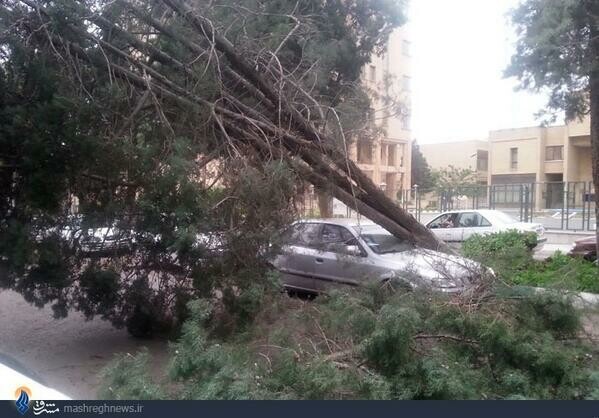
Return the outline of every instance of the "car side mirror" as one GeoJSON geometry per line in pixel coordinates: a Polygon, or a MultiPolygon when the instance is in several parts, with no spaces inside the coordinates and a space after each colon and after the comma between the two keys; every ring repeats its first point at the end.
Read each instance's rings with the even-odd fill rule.
{"type": "Polygon", "coordinates": [[[345,245],[344,247],[344,251],[347,255],[356,256],[362,256],[362,252],[359,246],[355,245],[345,245]]]}

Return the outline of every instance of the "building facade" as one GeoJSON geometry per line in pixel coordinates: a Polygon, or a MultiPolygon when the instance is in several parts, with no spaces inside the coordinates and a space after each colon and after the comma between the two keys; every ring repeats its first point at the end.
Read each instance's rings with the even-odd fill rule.
{"type": "Polygon", "coordinates": [[[363,81],[367,88],[373,92],[372,98],[372,106],[374,110],[371,121],[380,133],[376,138],[367,140],[359,138],[353,143],[350,149],[350,156],[367,175],[391,198],[395,200],[399,191],[409,189],[411,182],[411,142],[410,119],[410,92],[411,88],[410,65],[410,42],[407,38],[405,28],[400,28],[392,33],[389,39],[386,52],[380,56],[373,56],[370,63],[363,70],[363,81]],[[390,105],[380,98],[384,96],[391,97],[396,100],[400,106],[390,105]]]}
{"type": "Polygon", "coordinates": [[[470,170],[476,173],[478,183],[482,185],[487,185],[488,177],[488,158],[489,142],[486,140],[471,140],[467,141],[462,141],[432,144],[423,144],[418,146],[431,169],[438,170],[444,169],[452,166],[457,168],[470,170]]]}
{"type": "Polygon", "coordinates": [[[571,206],[580,205],[589,189],[589,184],[592,180],[591,152],[590,143],[590,122],[587,118],[581,121],[576,120],[565,125],[545,127],[532,127],[491,131],[489,135],[489,163],[488,180],[491,185],[523,184],[536,183],[534,200],[537,210],[562,207],[565,187],[570,189],[566,190],[571,206]]]}

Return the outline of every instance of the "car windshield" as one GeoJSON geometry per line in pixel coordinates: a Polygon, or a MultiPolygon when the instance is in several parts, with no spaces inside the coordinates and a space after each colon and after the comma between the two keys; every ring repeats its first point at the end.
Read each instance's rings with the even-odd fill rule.
{"type": "Polygon", "coordinates": [[[518,221],[509,215],[505,213],[500,211],[496,211],[493,215],[497,220],[501,222],[506,224],[517,223],[518,221]]]}
{"type": "Polygon", "coordinates": [[[414,248],[412,244],[406,241],[400,239],[391,234],[387,231],[379,226],[374,225],[370,226],[363,226],[359,228],[360,234],[361,237],[364,241],[375,253],[379,254],[396,253],[410,250],[414,248]]]}

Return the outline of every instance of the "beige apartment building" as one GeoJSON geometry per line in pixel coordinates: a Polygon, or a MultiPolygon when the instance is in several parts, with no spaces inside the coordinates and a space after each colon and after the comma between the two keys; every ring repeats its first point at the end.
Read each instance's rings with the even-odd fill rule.
{"type": "Polygon", "coordinates": [[[419,148],[431,169],[438,170],[445,169],[451,166],[458,168],[471,170],[476,173],[478,183],[486,186],[488,178],[488,160],[489,140],[469,140],[467,141],[461,141],[431,144],[419,144],[419,148]]]}
{"type": "Polygon", "coordinates": [[[535,190],[536,210],[561,207],[564,196],[564,188],[569,186],[568,197],[572,206],[580,205],[592,179],[590,136],[590,123],[588,118],[581,121],[577,120],[560,126],[517,128],[491,131],[489,135],[489,167],[488,176],[489,184],[493,185],[527,183],[539,183],[535,190]]]}
{"type": "Polygon", "coordinates": [[[391,35],[388,44],[386,53],[381,56],[374,56],[369,64],[365,66],[362,77],[366,86],[373,91],[372,106],[374,110],[371,121],[381,130],[381,135],[373,140],[367,140],[360,138],[351,145],[350,156],[367,175],[392,199],[396,199],[398,191],[410,189],[411,157],[410,102],[411,79],[410,74],[410,41],[406,38],[406,28],[400,28],[391,35]],[[376,98],[384,95],[392,97],[402,104],[400,112],[376,98]]]}

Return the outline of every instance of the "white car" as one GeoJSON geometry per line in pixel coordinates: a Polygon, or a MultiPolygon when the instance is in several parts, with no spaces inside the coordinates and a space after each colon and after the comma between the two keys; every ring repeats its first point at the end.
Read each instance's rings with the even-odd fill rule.
{"type": "Polygon", "coordinates": [[[26,406],[32,406],[28,403],[34,400],[40,401],[53,400],[69,400],[70,398],[62,393],[45,385],[40,382],[41,379],[33,373],[28,371],[15,361],[7,356],[0,355],[0,399],[16,401],[20,398],[20,403],[25,404],[24,411],[28,410],[26,406]],[[20,392],[24,392],[23,396],[20,392]]]}
{"type": "Polygon", "coordinates": [[[462,242],[476,234],[482,235],[511,230],[515,230],[523,232],[533,232],[537,234],[537,240],[538,244],[542,243],[547,240],[544,236],[545,231],[543,225],[539,223],[529,223],[519,222],[504,212],[496,210],[458,210],[445,212],[441,214],[426,224],[426,227],[430,229],[437,237],[446,242],[462,242]]]}

